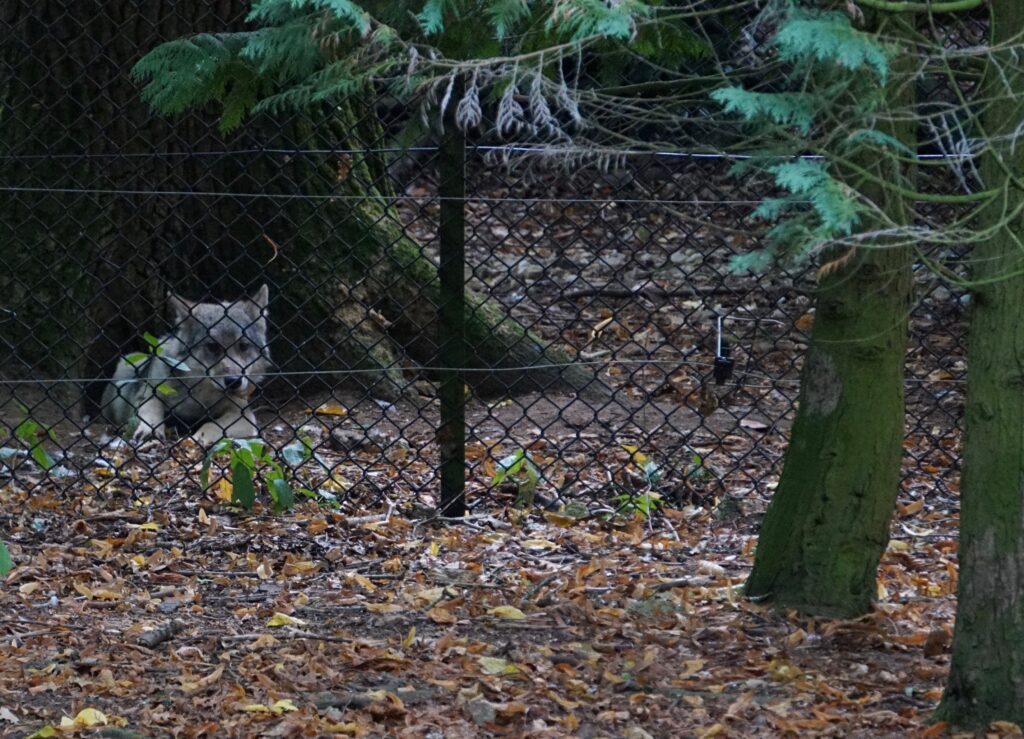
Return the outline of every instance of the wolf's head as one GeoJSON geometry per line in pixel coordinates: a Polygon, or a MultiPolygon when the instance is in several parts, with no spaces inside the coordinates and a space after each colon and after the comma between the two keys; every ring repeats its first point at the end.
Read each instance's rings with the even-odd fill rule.
{"type": "Polygon", "coordinates": [[[204,374],[226,394],[247,397],[252,393],[270,363],[266,322],[269,291],[265,283],[248,299],[210,303],[190,301],[176,295],[169,296],[173,320],[172,335],[182,344],[185,356],[181,357],[190,367],[188,374],[204,374]]]}

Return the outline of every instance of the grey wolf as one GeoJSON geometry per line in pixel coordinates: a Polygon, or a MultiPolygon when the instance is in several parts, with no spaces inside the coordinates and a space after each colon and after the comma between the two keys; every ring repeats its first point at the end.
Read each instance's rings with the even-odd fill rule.
{"type": "Polygon", "coordinates": [[[168,297],[174,326],[146,356],[131,355],[119,362],[113,380],[105,390],[102,401],[102,412],[106,420],[115,425],[132,427],[131,436],[136,443],[152,437],[164,438],[169,419],[190,428],[202,423],[194,437],[201,444],[210,444],[224,437],[242,438],[256,436],[256,418],[248,402],[270,364],[267,334],[268,287],[264,283],[252,298],[220,302],[194,302],[173,294],[168,297]]]}

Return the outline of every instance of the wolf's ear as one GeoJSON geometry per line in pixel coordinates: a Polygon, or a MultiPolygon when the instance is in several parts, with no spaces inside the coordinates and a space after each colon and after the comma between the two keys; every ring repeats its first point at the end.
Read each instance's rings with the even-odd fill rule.
{"type": "Polygon", "coordinates": [[[251,299],[257,308],[259,314],[265,314],[269,301],[269,290],[268,286],[265,282],[258,289],[251,299]]]}
{"type": "Polygon", "coordinates": [[[179,325],[183,323],[190,317],[195,304],[185,298],[173,293],[169,293],[168,298],[168,302],[170,306],[173,319],[175,325],[179,325]]]}

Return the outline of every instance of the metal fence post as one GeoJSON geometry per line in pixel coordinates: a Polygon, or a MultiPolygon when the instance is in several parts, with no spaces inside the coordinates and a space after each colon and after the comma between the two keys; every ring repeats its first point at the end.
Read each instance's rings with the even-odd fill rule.
{"type": "MultiPolygon", "coordinates": [[[[437,436],[440,454],[441,490],[440,514],[449,518],[465,515],[465,384],[462,372],[466,360],[465,337],[465,136],[455,123],[454,115],[447,114],[440,150],[439,169],[440,220],[439,224],[440,264],[439,268],[440,290],[438,341],[440,363],[443,368],[439,391],[441,418],[437,436]]],[[[462,93],[461,79],[456,79],[448,111],[453,111],[462,93]]]]}

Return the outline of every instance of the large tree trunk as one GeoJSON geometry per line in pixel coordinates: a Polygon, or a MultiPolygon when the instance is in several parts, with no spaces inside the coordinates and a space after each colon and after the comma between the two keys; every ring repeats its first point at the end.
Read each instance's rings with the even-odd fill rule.
{"type": "MultiPolygon", "coordinates": [[[[358,368],[373,371],[355,376],[381,397],[397,397],[406,382],[397,368],[406,356],[422,364],[436,364],[438,284],[435,266],[403,232],[390,201],[384,164],[375,155],[295,154],[297,149],[351,150],[380,147],[380,127],[373,108],[337,107],[328,116],[298,115],[279,121],[257,120],[231,136],[220,134],[215,117],[191,114],[168,121],[148,111],[128,75],[137,59],[161,42],[196,33],[241,30],[248,3],[189,0],[168,3],[9,1],[0,5],[3,63],[10,76],[0,82],[0,157],[15,156],[0,171],[0,197],[0,307],[17,313],[2,325],[3,372],[27,375],[104,376],[118,355],[138,346],[142,331],[159,332],[164,297],[169,288],[193,297],[232,298],[251,290],[265,276],[270,276],[273,352],[279,369],[288,372],[358,368]]],[[[566,353],[550,347],[483,298],[470,297],[480,308],[469,312],[466,334],[473,367],[523,368],[521,372],[473,373],[467,380],[483,391],[586,385],[592,376],[578,367],[530,367],[568,362],[566,353]]]]}
{"type": "MultiPolygon", "coordinates": [[[[874,247],[861,248],[849,263],[821,280],[810,344],[802,375],[798,408],[780,481],[760,530],[753,570],[746,584],[747,595],[817,615],[854,616],[869,611],[876,593],[876,568],[888,541],[889,525],[898,490],[904,428],[903,387],[908,308],[912,286],[910,251],[878,244],[874,247]]],[[[850,177],[855,187],[872,195],[896,223],[907,222],[899,197],[888,198],[883,191],[850,177]]],[[[909,173],[878,159],[868,166],[887,181],[905,181],[909,173]]],[[[888,131],[913,147],[913,130],[904,126],[888,131]]]]}
{"type": "MultiPolygon", "coordinates": [[[[980,728],[997,719],[1024,725],[1024,473],[1024,263],[1020,243],[1024,220],[1018,215],[977,246],[973,259],[976,288],[973,294],[968,355],[968,380],[961,497],[958,604],[950,674],[938,715],[961,727],[980,728]]],[[[985,227],[993,228],[1022,205],[1020,178],[1024,176],[1024,150],[1016,140],[1024,114],[1024,80],[1016,49],[1024,23],[1024,6],[1017,0],[992,0],[992,47],[1006,44],[1005,50],[991,53],[983,99],[990,101],[982,121],[992,149],[983,157],[982,172],[986,189],[1006,187],[1005,196],[987,212],[985,227]]]]}

